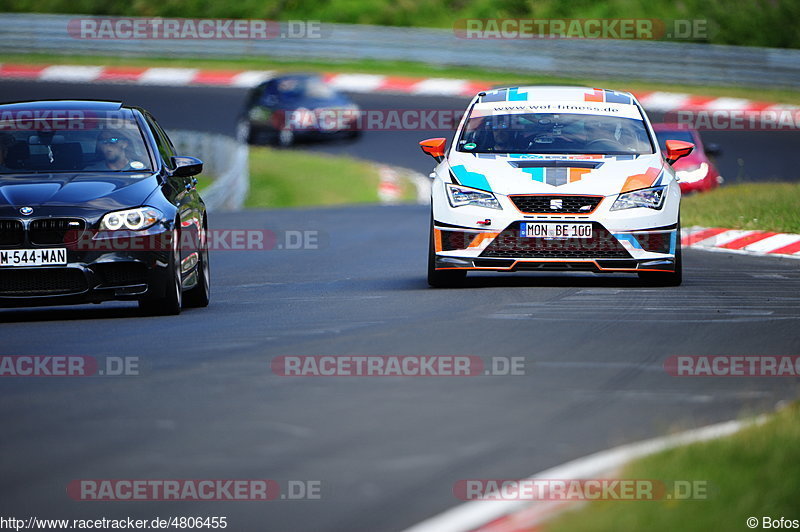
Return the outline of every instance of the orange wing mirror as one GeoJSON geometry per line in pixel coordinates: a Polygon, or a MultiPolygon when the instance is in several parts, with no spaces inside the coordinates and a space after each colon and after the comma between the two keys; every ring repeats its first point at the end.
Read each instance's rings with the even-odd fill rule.
{"type": "Polygon", "coordinates": [[[696,146],[692,143],[676,140],[666,140],[666,161],[671,165],[681,158],[690,154],[696,146]]]}
{"type": "Polygon", "coordinates": [[[446,146],[446,138],[433,138],[424,140],[419,143],[422,150],[433,157],[440,162],[443,160],[446,146]]]}

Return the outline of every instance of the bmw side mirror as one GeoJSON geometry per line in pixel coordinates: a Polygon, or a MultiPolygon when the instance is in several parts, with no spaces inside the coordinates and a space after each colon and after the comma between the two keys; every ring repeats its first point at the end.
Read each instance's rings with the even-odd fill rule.
{"type": "Polygon", "coordinates": [[[688,155],[694,150],[695,146],[693,143],[675,140],[667,140],[665,144],[666,146],[666,161],[671,165],[675,163],[678,160],[688,155]]]}
{"type": "Polygon", "coordinates": [[[175,156],[171,157],[174,168],[173,175],[179,177],[190,177],[201,173],[203,169],[203,162],[197,158],[186,156],[175,156]]]}
{"type": "Polygon", "coordinates": [[[426,153],[430,155],[440,163],[444,158],[446,143],[446,138],[433,138],[424,140],[419,143],[422,150],[426,153]]]}

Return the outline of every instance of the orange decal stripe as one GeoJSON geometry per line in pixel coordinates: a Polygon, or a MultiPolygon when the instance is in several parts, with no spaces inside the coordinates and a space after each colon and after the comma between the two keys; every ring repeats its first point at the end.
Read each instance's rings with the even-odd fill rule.
{"type": "Polygon", "coordinates": [[[434,228],[434,243],[435,251],[437,252],[441,252],[442,250],[442,241],[441,230],[434,228]]]}
{"type": "Polygon", "coordinates": [[[623,193],[631,191],[650,187],[656,180],[661,172],[661,168],[650,167],[644,174],[637,174],[628,177],[622,188],[621,193],[623,193]]]}
{"type": "Polygon", "coordinates": [[[499,235],[499,232],[486,232],[484,233],[479,233],[473,240],[469,245],[468,249],[473,248],[478,248],[484,241],[493,239],[499,235]]]}

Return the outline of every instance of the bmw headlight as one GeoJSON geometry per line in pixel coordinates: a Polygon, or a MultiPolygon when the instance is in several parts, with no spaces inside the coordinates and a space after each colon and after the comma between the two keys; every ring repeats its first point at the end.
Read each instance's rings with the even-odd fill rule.
{"type": "Polygon", "coordinates": [[[611,211],[628,209],[639,207],[649,208],[658,210],[662,208],[666,189],[666,186],[659,186],[655,187],[620,194],[610,209],[611,211]]]}
{"type": "Polygon", "coordinates": [[[121,230],[136,231],[146,229],[163,219],[163,213],[157,209],[150,207],[140,207],[140,208],[117,211],[106,214],[101,221],[100,226],[100,231],[114,231],[121,230]]]}
{"type": "Polygon", "coordinates": [[[703,162],[700,166],[692,169],[682,170],[677,170],[676,175],[680,182],[691,183],[701,181],[708,175],[709,167],[707,163],[703,162]]]}
{"type": "Polygon", "coordinates": [[[452,207],[458,207],[468,205],[497,209],[502,209],[500,203],[492,193],[475,189],[452,184],[446,184],[446,188],[449,201],[452,207]]]}

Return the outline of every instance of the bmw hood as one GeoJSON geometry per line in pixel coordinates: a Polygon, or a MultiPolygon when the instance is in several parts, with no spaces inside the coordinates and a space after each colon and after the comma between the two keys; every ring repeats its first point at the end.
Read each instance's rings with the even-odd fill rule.
{"type": "Polygon", "coordinates": [[[16,212],[23,207],[32,207],[36,212],[39,208],[56,209],[68,207],[86,211],[109,211],[142,205],[148,197],[159,185],[157,176],[152,174],[125,174],[118,176],[105,173],[57,173],[55,174],[26,174],[0,175],[0,211],[5,211],[11,208],[16,212]]]}
{"type": "Polygon", "coordinates": [[[447,160],[452,174],[462,185],[505,195],[514,194],[572,194],[613,195],[628,191],[667,183],[671,177],[664,162],[659,155],[624,155],[616,156],[592,155],[482,154],[452,152],[447,160]]]}

